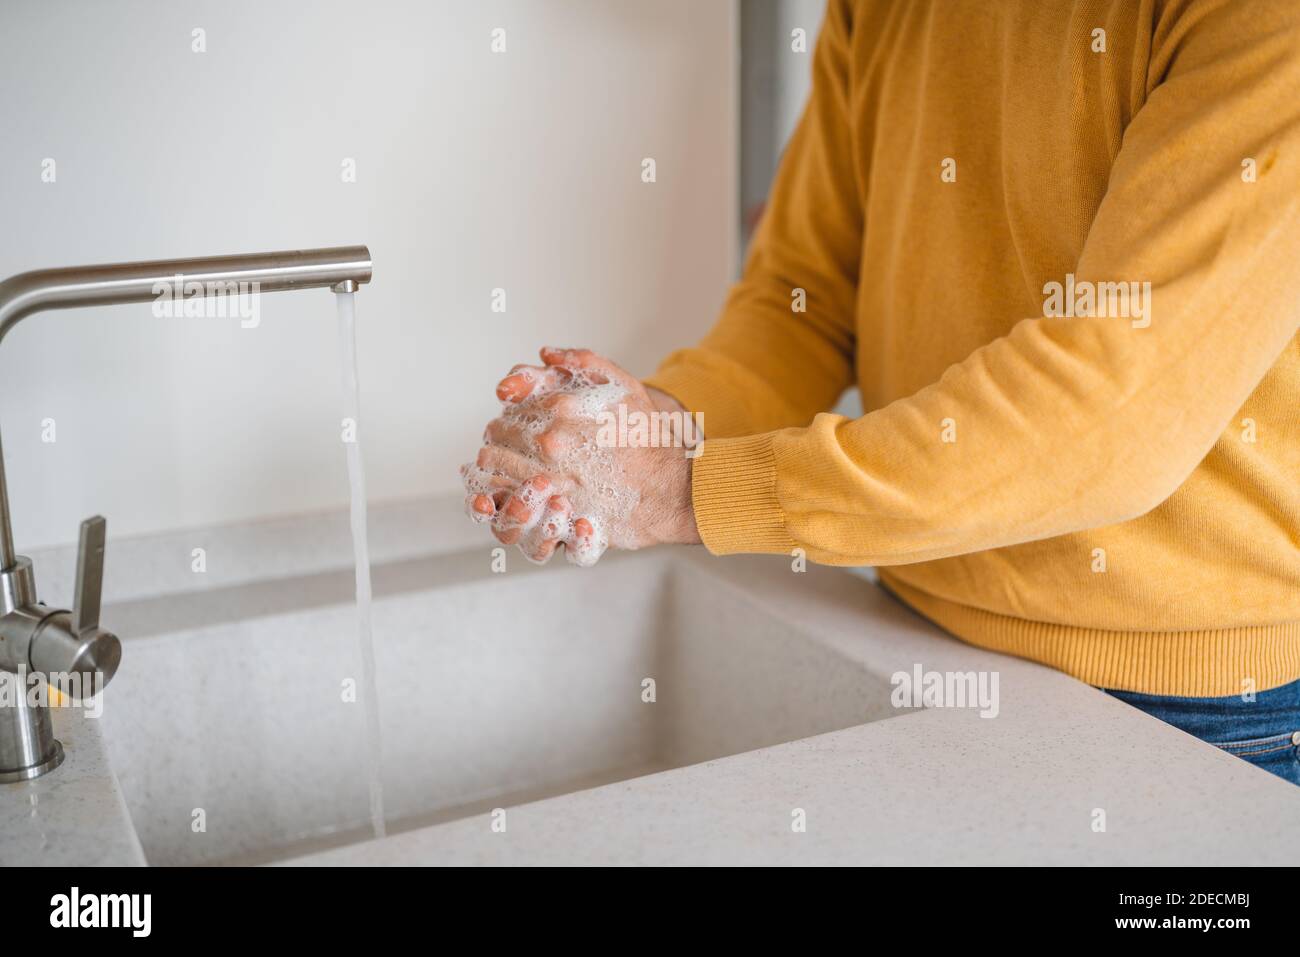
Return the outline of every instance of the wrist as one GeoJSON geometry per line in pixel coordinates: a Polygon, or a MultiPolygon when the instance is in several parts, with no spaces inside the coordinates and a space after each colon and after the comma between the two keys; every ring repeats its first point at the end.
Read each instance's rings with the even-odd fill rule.
{"type": "Polygon", "coordinates": [[[670,395],[656,388],[646,386],[646,392],[656,410],[662,412],[686,412],[685,407],[670,395]]]}
{"type": "Polygon", "coordinates": [[[680,456],[677,467],[674,471],[673,487],[674,513],[673,532],[669,543],[680,544],[700,544],[701,540],[695,518],[692,493],[693,459],[685,456],[682,450],[673,449],[673,453],[680,456]]]}
{"type": "Polygon", "coordinates": [[[686,473],[684,515],[684,525],[685,537],[684,544],[703,544],[695,518],[693,500],[693,482],[694,472],[693,465],[695,458],[686,458],[686,473]]]}

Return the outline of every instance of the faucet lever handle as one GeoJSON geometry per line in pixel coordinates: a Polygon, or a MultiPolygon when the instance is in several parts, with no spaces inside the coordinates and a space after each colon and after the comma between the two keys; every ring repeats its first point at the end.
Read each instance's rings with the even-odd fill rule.
{"type": "Polygon", "coordinates": [[[71,615],[72,631],[79,636],[97,629],[99,625],[106,535],[106,521],[104,517],[96,515],[81,522],[75,582],[74,605],[71,615]]]}

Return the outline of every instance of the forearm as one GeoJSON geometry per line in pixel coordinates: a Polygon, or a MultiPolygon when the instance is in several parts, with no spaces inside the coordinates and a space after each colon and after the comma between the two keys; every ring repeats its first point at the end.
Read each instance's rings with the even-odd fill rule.
{"type": "Polygon", "coordinates": [[[708,442],[693,471],[695,512],[702,539],[715,553],[805,550],[813,560],[834,564],[902,564],[990,549],[1125,521],[1152,509],[1174,491],[1202,459],[1294,332],[1281,321],[1249,334],[1244,326],[1190,328],[1178,370],[1155,360],[1164,351],[1155,349],[1142,371],[1126,368],[1120,381],[1100,348],[1093,355],[1056,326],[1049,332],[1025,323],[1018,332],[979,351],[922,392],[855,420],[827,414],[818,416],[811,427],[708,442]]]}

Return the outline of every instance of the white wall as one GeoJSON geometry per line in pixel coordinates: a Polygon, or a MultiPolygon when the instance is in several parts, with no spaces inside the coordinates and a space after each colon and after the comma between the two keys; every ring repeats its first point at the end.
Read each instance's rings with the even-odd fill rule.
{"type": "MultiPolygon", "coordinates": [[[[698,336],[712,321],[735,265],[735,18],[732,0],[449,2],[82,2],[0,5],[0,275],[57,265],[359,243],[370,244],[375,280],[358,298],[364,447],[372,500],[451,491],[496,406],[491,387],[512,363],[532,360],[540,343],[588,344],[647,374],[661,354],[698,336]],[[507,29],[507,54],[490,53],[490,30],[507,29]],[[490,312],[490,291],[507,288],[507,314],[490,312]],[[657,159],[658,183],[639,181],[644,156],[657,159]],[[359,182],[341,183],[340,163],[355,157],[359,182]],[[194,27],[206,29],[207,53],[190,51],[194,27]],[[56,160],[57,182],[41,182],[42,159],[56,160]]],[[[41,314],[22,323],[0,347],[0,412],[19,549],[72,539],[82,516],[105,513],[112,537],[341,505],[347,497],[333,296],[320,290],[263,296],[261,327],[243,330],[232,320],[154,318],[148,304],[41,314]],[[45,418],[56,420],[56,442],[41,442],[45,418]]]]}

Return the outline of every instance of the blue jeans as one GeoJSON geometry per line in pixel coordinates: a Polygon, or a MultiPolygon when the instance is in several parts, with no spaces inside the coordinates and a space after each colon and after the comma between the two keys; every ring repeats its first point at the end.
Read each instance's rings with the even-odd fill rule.
{"type": "Polygon", "coordinates": [[[1106,689],[1107,693],[1151,715],[1288,781],[1300,785],[1300,680],[1280,687],[1257,693],[1254,701],[1245,701],[1238,695],[1223,697],[1195,697],[1161,696],[1106,689]]]}

